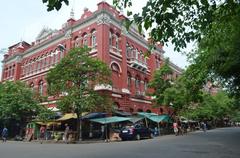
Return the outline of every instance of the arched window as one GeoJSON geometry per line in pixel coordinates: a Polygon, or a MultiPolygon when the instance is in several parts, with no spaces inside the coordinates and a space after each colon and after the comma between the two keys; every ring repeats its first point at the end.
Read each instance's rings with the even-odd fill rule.
{"type": "Polygon", "coordinates": [[[117,49],[118,51],[119,47],[119,39],[120,35],[118,34],[116,34],[115,46],[117,49]]]}
{"type": "Polygon", "coordinates": [[[131,57],[135,59],[136,57],[136,52],[133,46],[131,46],[131,57]]]}
{"type": "Polygon", "coordinates": [[[41,61],[37,61],[37,71],[40,71],[41,67],[41,61]]]}
{"type": "Polygon", "coordinates": [[[80,47],[81,45],[81,37],[80,39],[77,35],[77,37],[75,37],[74,44],[75,47],[80,47]]]}
{"type": "Polygon", "coordinates": [[[62,50],[64,49],[60,50],[60,61],[64,56],[64,50],[62,50]]]}
{"type": "Polygon", "coordinates": [[[111,65],[111,69],[115,72],[120,73],[120,69],[117,63],[112,63],[111,65]]]}
{"type": "Polygon", "coordinates": [[[34,85],[33,81],[30,85],[31,90],[33,91],[34,89],[34,85]]]}
{"type": "Polygon", "coordinates": [[[126,54],[127,58],[131,58],[132,57],[131,52],[131,48],[129,44],[127,42],[126,49],[126,54]]]}
{"type": "Polygon", "coordinates": [[[44,69],[45,67],[45,56],[43,54],[41,57],[41,69],[44,69]]]}
{"type": "Polygon", "coordinates": [[[127,76],[127,83],[129,90],[131,87],[131,75],[128,71],[127,76]]]}
{"type": "Polygon", "coordinates": [[[140,83],[141,81],[139,76],[136,76],[135,81],[135,87],[138,92],[140,89],[140,83]]]}
{"type": "Polygon", "coordinates": [[[145,79],[144,84],[144,90],[146,93],[148,86],[148,81],[149,80],[145,79]]]}
{"type": "Polygon", "coordinates": [[[126,57],[129,58],[129,52],[128,47],[129,49],[129,44],[127,42],[126,44],[126,57]]]}
{"type": "Polygon", "coordinates": [[[9,70],[9,76],[7,77],[11,77],[12,75],[12,67],[10,65],[9,70]]]}
{"type": "Polygon", "coordinates": [[[43,95],[43,82],[42,79],[39,83],[39,95],[43,95]]]}
{"type": "Polygon", "coordinates": [[[57,49],[56,48],[54,52],[55,56],[55,63],[58,63],[59,50],[57,49]]]}
{"type": "Polygon", "coordinates": [[[88,46],[87,33],[84,33],[83,36],[83,46],[88,46]]]}
{"type": "Polygon", "coordinates": [[[37,72],[38,68],[38,63],[37,59],[34,60],[34,64],[35,66],[34,71],[37,72]]]}
{"type": "Polygon", "coordinates": [[[54,55],[52,50],[50,53],[49,64],[50,66],[54,64],[54,55]]]}
{"type": "Polygon", "coordinates": [[[113,31],[111,29],[109,32],[109,46],[112,47],[113,45],[113,31]]]}
{"type": "Polygon", "coordinates": [[[12,76],[14,76],[15,70],[15,65],[13,65],[12,68],[12,76]]]}
{"type": "Polygon", "coordinates": [[[42,57],[42,69],[45,69],[46,65],[46,59],[44,55],[42,57]]]}
{"type": "Polygon", "coordinates": [[[45,57],[45,67],[48,67],[49,62],[48,61],[48,57],[47,59],[48,55],[46,52],[45,57]]]}
{"type": "Polygon", "coordinates": [[[95,48],[97,44],[96,41],[97,43],[96,38],[96,30],[93,30],[91,33],[91,44],[92,48],[95,48]]]}
{"type": "Polygon", "coordinates": [[[28,74],[31,74],[32,72],[32,61],[30,61],[28,67],[28,74]]]}
{"type": "Polygon", "coordinates": [[[138,61],[139,59],[139,53],[138,49],[135,49],[136,56],[135,57],[138,61]]]}

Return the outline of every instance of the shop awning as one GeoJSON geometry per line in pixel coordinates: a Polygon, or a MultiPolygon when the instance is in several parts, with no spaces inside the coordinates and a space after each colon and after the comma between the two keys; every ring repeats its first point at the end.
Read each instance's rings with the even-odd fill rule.
{"type": "Polygon", "coordinates": [[[76,113],[68,113],[64,114],[61,118],[57,119],[57,121],[64,121],[70,119],[76,119],[77,117],[76,113]]]}
{"type": "Polygon", "coordinates": [[[128,118],[130,118],[130,120],[129,121],[133,123],[135,123],[139,121],[144,119],[144,117],[142,116],[133,116],[128,118]]]}
{"type": "Polygon", "coordinates": [[[157,114],[156,113],[152,113],[142,112],[138,112],[137,114],[144,117],[149,118],[152,116],[157,116],[157,114]]]}
{"type": "Polygon", "coordinates": [[[90,113],[86,115],[81,117],[81,119],[84,119],[82,120],[87,119],[91,119],[98,118],[102,118],[106,116],[106,113],[100,112],[93,112],[95,113],[90,113]]]}
{"type": "Polygon", "coordinates": [[[148,117],[149,119],[153,121],[158,123],[162,121],[163,122],[170,122],[171,121],[171,117],[170,119],[169,115],[154,115],[156,116],[152,116],[148,117]]]}
{"type": "Polygon", "coordinates": [[[130,120],[132,118],[122,117],[114,116],[112,117],[99,118],[95,119],[90,119],[90,121],[95,122],[102,124],[106,124],[119,122],[126,121],[130,120]]]}
{"type": "Polygon", "coordinates": [[[50,122],[46,122],[36,121],[38,122],[34,122],[37,124],[46,126],[57,125],[61,125],[61,123],[52,121],[50,122]]]}
{"type": "Polygon", "coordinates": [[[120,116],[127,117],[133,115],[131,113],[117,110],[113,112],[115,115],[120,116]]]}

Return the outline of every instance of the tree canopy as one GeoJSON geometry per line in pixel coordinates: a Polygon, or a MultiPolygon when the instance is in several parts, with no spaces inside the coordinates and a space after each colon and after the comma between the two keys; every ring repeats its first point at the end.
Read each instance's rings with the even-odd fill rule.
{"type": "Polygon", "coordinates": [[[167,59],[166,58],[165,62],[162,67],[154,72],[153,78],[151,81],[150,80],[149,87],[154,89],[153,93],[151,95],[156,99],[154,99],[156,107],[164,104],[164,96],[163,94],[165,90],[171,86],[171,82],[170,78],[167,77],[172,74],[172,71],[169,65],[169,60],[167,59]]]}
{"type": "MultiPolygon", "coordinates": [[[[0,119],[3,123],[8,124],[12,122],[19,123],[20,127],[19,131],[21,136],[21,134],[22,130],[25,126],[27,122],[29,122],[33,119],[37,118],[38,115],[45,113],[49,113],[49,111],[43,106],[39,104],[39,100],[36,98],[36,94],[24,83],[19,81],[14,82],[10,81],[6,81],[6,82],[0,84],[0,119]]],[[[45,117],[41,117],[41,119],[48,119],[45,117]]]]}
{"type": "Polygon", "coordinates": [[[197,43],[197,50],[187,55],[192,62],[187,73],[192,81],[196,90],[200,88],[205,84],[208,79],[221,81],[234,95],[240,94],[239,85],[240,87],[239,72],[240,68],[239,49],[240,44],[238,39],[240,34],[240,0],[229,0],[225,1],[217,0],[190,0],[192,1],[184,0],[179,0],[175,1],[169,0],[149,0],[139,13],[133,15],[131,11],[131,6],[134,6],[131,0],[114,0],[114,4],[119,8],[127,8],[129,19],[128,24],[135,23],[139,26],[139,31],[141,31],[142,27],[149,32],[153,42],[160,42],[163,44],[170,41],[175,46],[175,50],[179,51],[183,48],[185,48],[188,42],[193,41],[197,43]]]}
{"type": "Polygon", "coordinates": [[[31,119],[33,115],[34,117],[40,108],[40,107],[37,101],[38,100],[34,100],[34,94],[30,88],[28,87],[23,83],[19,81],[15,82],[9,81],[7,81],[2,84],[0,84],[0,118],[3,119],[9,118],[13,118],[17,120],[22,120],[31,119]]]}
{"type": "Polygon", "coordinates": [[[204,98],[202,102],[194,107],[194,108],[189,109],[182,113],[186,116],[189,118],[200,120],[223,120],[224,118],[228,118],[231,116],[232,112],[235,108],[233,102],[234,104],[234,100],[229,97],[226,92],[222,91],[221,91],[216,94],[217,95],[213,95],[207,94],[208,93],[203,94],[203,98],[204,98]]]}
{"type": "Polygon", "coordinates": [[[218,12],[221,16],[215,18],[212,24],[212,26],[207,35],[205,35],[199,43],[197,50],[189,55],[192,62],[190,66],[191,72],[196,71],[194,72],[199,72],[192,75],[192,77],[197,78],[201,82],[207,79],[217,80],[234,95],[240,95],[240,88],[239,90],[240,83],[240,43],[239,39],[240,35],[240,6],[236,4],[236,7],[232,9],[228,15],[228,10],[224,11],[223,9],[219,8],[218,12]]]}
{"type": "MultiPolygon", "coordinates": [[[[65,57],[47,74],[48,90],[50,95],[62,96],[57,103],[60,109],[65,112],[75,112],[78,117],[78,121],[79,123],[82,112],[87,112],[92,111],[98,109],[102,110],[106,110],[111,107],[111,103],[108,103],[109,99],[104,98],[104,96],[99,94],[98,92],[94,90],[95,86],[102,85],[106,86],[110,84],[110,80],[111,72],[107,64],[95,58],[90,57],[89,54],[90,49],[86,47],[82,48],[75,48],[71,49],[65,57]]],[[[80,133],[79,125],[78,125],[78,130],[80,133]]]]}
{"type": "Polygon", "coordinates": [[[67,6],[69,4],[69,0],[42,0],[43,3],[47,3],[47,11],[51,11],[55,9],[58,10],[62,7],[62,3],[65,3],[67,6]]]}

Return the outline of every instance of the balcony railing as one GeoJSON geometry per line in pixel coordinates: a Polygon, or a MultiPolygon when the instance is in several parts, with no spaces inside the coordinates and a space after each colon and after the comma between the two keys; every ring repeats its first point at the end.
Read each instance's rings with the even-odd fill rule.
{"type": "Polygon", "coordinates": [[[137,91],[136,90],[135,97],[138,98],[144,98],[145,96],[145,92],[137,91]]]}
{"type": "Polygon", "coordinates": [[[130,63],[131,67],[138,69],[142,71],[146,71],[148,69],[147,64],[147,63],[135,58],[129,58],[130,63]]]}

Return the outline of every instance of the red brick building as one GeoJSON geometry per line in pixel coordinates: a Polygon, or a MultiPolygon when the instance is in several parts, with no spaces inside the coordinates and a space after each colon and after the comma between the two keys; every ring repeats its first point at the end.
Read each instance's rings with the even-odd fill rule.
{"type": "MultiPolygon", "coordinates": [[[[20,80],[25,82],[31,87],[42,95],[47,95],[47,84],[45,78],[48,71],[64,57],[70,49],[74,47],[86,45],[92,48],[90,56],[99,58],[100,59],[107,63],[112,70],[112,81],[113,85],[108,87],[100,86],[95,87],[96,90],[100,90],[109,91],[118,109],[131,112],[142,111],[150,111],[160,113],[168,113],[167,108],[152,108],[151,98],[145,95],[148,90],[147,87],[148,82],[150,81],[154,71],[160,67],[163,62],[163,56],[164,52],[161,46],[157,46],[151,55],[147,58],[145,58],[143,53],[148,50],[148,43],[144,38],[144,36],[139,34],[136,28],[133,26],[127,31],[122,22],[126,18],[106,2],[99,2],[97,11],[93,12],[86,9],[80,19],[76,20],[72,16],[63,26],[60,30],[53,30],[46,28],[43,29],[38,36],[35,41],[30,44],[23,41],[9,47],[8,53],[4,55],[2,77],[2,81],[11,80],[20,80]]],[[[174,69],[173,77],[176,78],[183,71],[175,65],[171,63],[171,67],[174,69]]],[[[49,106],[53,106],[55,102],[53,98],[49,97],[50,102],[49,106]]]]}

